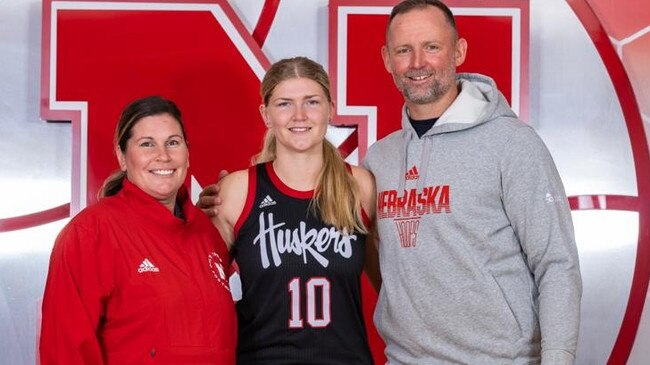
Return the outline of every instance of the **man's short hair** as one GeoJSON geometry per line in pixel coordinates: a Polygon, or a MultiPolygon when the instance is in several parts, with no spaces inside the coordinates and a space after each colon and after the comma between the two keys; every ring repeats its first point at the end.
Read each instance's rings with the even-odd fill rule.
{"type": "Polygon", "coordinates": [[[390,14],[386,32],[388,33],[388,30],[395,16],[406,13],[414,9],[422,9],[431,6],[435,7],[441,10],[445,16],[446,20],[452,26],[456,39],[458,35],[456,24],[454,16],[450,9],[446,4],[441,1],[437,0],[405,0],[394,6],[390,14]]]}

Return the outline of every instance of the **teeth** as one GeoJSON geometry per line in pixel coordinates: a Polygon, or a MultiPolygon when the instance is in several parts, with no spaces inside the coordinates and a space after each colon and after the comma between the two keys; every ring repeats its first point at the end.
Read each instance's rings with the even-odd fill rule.
{"type": "Polygon", "coordinates": [[[166,169],[168,170],[151,170],[152,173],[156,175],[170,175],[175,171],[171,169],[166,169]]]}
{"type": "Polygon", "coordinates": [[[425,79],[429,76],[423,75],[425,76],[412,76],[411,79],[418,81],[420,81],[425,79]]]}
{"type": "Polygon", "coordinates": [[[311,129],[308,127],[293,127],[288,129],[291,131],[296,132],[305,132],[311,129]]]}

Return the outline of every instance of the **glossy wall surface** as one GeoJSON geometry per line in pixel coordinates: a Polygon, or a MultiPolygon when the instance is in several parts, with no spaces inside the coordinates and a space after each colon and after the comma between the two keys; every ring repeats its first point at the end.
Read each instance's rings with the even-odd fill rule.
{"type": "MultiPolygon", "coordinates": [[[[494,1],[449,1],[456,14],[468,17],[489,14],[500,8],[498,13],[523,27],[518,39],[521,72],[508,68],[505,78],[513,107],[539,132],[553,155],[571,200],[584,284],[582,320],[577,365],[614,364],[642,365],[650,363],[650,303],[645,301],[650,270],[650,168],[646,138],[650,114],[650,3],[643,0],[552,0],[494,1]]],[[[81,137],[74,123],[43,121],[67,114],[43,112],[53,105],[44,105],[42,63],[43,3],[30,0],[0,0],[0,148],[0,326],[0,364],[37,364],[37,341],[40,304],[50,251],[57,232],[67,223],[71,201],[73,213],[83,206],[79,188],[84,172],[77,157],[81,137]]],[[[367,81],[353,79],[379,59],[379,50],[354,53],[369,37],[355,38],[354,27],[360,24],[356,14],[386,14],[390,1],[231,0],[227,2],[196,1],[201,4],[225,4],[232,11],[221,24],[233,23],[236,34],[246,33],[241,41],[254,49],[251,58],[260,68],[249,73],[254,81],[269,63],[287,56],[306,55],[326,65],[337,85],[338,124],[356,124],[359,129],[332,128],[328,137],[349,152],[348,160],[356,164],[369,145],[385,133],[382,123],[394,110],[364,100],[364,90],[353,87],[367,81]],[[364,66],[355,72],[355,62],[364,66]]],[[[193,191],[209,182],[212,172],[196,170],[193,191]]],[[[469,52],[488,52],[490,35],[480,44],[470,42],[469,52]]],[[[239,113],[217,103],[211,111],[235,116],[239,113]]],[[[259,101],[250,93],[251,109],[259,101]]]]}

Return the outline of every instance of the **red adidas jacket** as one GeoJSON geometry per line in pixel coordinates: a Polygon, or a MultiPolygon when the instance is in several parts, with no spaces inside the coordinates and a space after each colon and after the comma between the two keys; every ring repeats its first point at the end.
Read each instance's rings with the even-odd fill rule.
{"type": "Polygon", "coordinates": [[[236,316],[226,277],[228,270],[227,250],[217,231],[208,218],[192,205],[184,187],[179,192],[186,220],[176,218],[166,207],[125,179],[123,190],[115,196],[106,198],[78,214],[59,234],[52,253],[43,302],[40,356],[42,365],[109,364],[234,364],[237,335],[236,316]]]}

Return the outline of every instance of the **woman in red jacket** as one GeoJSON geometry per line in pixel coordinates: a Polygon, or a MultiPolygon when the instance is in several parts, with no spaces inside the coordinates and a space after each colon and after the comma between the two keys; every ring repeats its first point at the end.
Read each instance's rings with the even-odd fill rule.
{"type": "Polygon", "coordinates": [[[227,250],[214,226],[202,212],[193,206],[183,185],[189,164],[189,153],[180,111],[173,102],[159,97],[149,97],[132,102],[123,112],[117,126],[115,149],[121,169],[104,183],[99,202],[79,213],[59,234],[53,249],[43,302],[43,316],[40,343],[41,364],[234,364],[237,335],[236,316],[226,276],[228,269],[227,250]]]}

